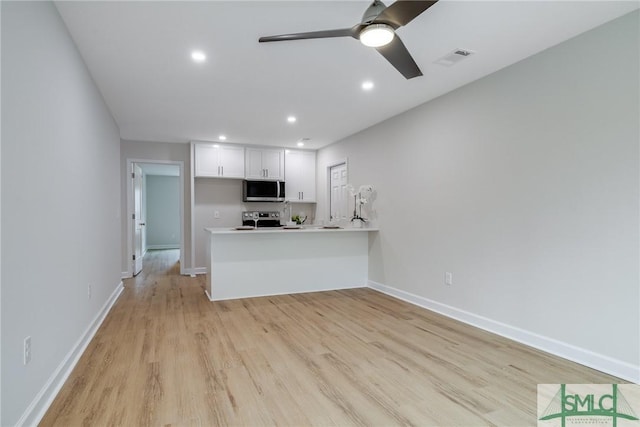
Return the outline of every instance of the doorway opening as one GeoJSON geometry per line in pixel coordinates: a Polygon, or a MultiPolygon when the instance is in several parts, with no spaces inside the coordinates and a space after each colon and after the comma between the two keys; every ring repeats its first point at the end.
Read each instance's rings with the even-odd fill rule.
{"type": "Polygon", "coordinates": [[[180,275],[184,273],[184,185],[183,162],[162,161],[138,159],[127,159],[127,168],[127,217],[129,222],[128,231],[127,258],[130,262],[127,273],[129,277],[135,276],[142,271],[144,255],[150,250],[179,250],[180,275]]]}

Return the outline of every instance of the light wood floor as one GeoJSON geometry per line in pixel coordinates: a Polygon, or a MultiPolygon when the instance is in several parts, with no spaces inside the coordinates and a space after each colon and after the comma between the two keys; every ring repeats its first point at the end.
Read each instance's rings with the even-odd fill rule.
{"type": "Polygon", "coordinates": [[[123,426],[308,425],[535,426],[537,383],[612,383],[620,380],[518,344],[367,289],[363,289],[249,299],[211,303],[204,295],[204,277],[192,278],[179,276],[177,251],[153,251],[146,256],[143,274],[125,281],[125,289],[44,418],[41,426],[118,425],[123,426]]]}

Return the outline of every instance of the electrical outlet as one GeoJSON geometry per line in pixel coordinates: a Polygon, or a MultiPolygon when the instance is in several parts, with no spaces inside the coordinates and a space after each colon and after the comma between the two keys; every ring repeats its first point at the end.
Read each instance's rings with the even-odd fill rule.
{"type": "Polygon", "coordinates": [[[220,219],[220,212],[218,211],[214,211],[214,218],[216,219],[220,219]]]}
{"type": "Polygon", "coordinates": [[[451,285],[452,285],[453,280],[452,273],[450,272],[446,272],[445,275],[445,284],[450,286],[451,285]]]}
{"type": "Polygon", "coordinates": [[[31,362],[31,357],[32,353],[31,348],[31,338],[32,337],[28,336],[24,338],[23,347],[23,364],[26,365],[31,362]]]}
{"type": "Polygon", "coordinates": [[[90,301],[92,294],[92,288],[91,284],[88,285],[87,296],[90,301]]]}

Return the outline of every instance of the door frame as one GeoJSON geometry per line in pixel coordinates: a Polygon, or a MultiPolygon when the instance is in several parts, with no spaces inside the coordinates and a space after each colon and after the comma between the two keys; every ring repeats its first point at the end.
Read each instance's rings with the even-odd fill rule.
{"type": "Polygon", "coordinates": [[[132,276],[135,276],[141,272],[143,267],[143,259],[146,252],[145,242],[146,240],[146,224],[142,226],[146,221],[146,210],[144,203],[146,196],[146,187],[144,171],[139,163],[133,163],[131,169],[131,176],[133,192],[133,203],[131,212],[134,214],[131,216],[132,224],[132,252],[136,258],[132,263],[132,276]],[[138,229],[140,234],[140,260],[137,259],[138,237],[138,229]],[[139,201],[136,191],[139,184],[139,201]],[[139,217],[137,210],[137,203],[139,203],[139,217]],[[139,170],[141,176],[136,176],[139,170]]]}
{"type": "Polygon", "coordinates": [[[170,165],[175,165],[179,167],[179,193],[180,207],[179,211],[180,225],[180,274],[185,275],[185,229],[184,225],[185,221],[184,216],[184,161],[168,161],[148,159],[130,158],[126,158],[126,164],[125,177],[127,198],[126,203],[127,235],[127,244],[126,248],[127,264],[127,277],[133,277],[133,246],[134,232],[133,228],[135,225],[132,216],[134,204],[133,184],[131,177],[132,165],[136,163],[170,165]]]}
{"type": "MultiPolygon", "coordinates": [[[[327,223],[331,217],[331,169],[336,166],[344,164],[347,174],[347,180],[349,183],[349,167],[348,158],[343,158],[328,163],[326,167],[326,173],[325,171],[326,181],[326,199],[325,217],[324,219],[327,223]]],[[[348,204],[347,207],[348,210],[348,204]]]]}

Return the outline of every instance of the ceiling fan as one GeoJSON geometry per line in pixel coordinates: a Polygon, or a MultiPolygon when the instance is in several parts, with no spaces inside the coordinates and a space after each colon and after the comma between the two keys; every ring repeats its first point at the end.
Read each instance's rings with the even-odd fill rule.
{"type": "Polygon", "coordinates": [[[395,32],[398,28],[407,24],[438,1],[397,0],[387,8],[381,0],[374,0],[372,4],[367,8],[360,23],[350,28],[269,36],[260,38],[259,42],[268,42],[294,40],[343,37],[350,37],[360,40],[364,45],[373,47],[395,67],[407,80],[422,75],[422,73],[403,43],[395,32]]]}

